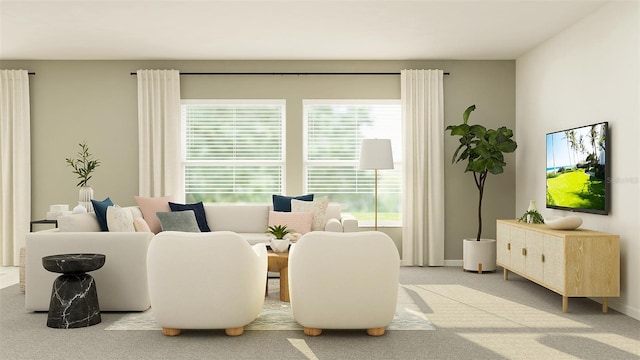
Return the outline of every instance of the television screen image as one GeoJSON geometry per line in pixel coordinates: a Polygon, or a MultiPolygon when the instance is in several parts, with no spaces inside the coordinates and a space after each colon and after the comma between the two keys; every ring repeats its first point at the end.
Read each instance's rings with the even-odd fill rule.
{"type": "Polygon", "coordinates": [[[546,207],[565,210],[601,214],[608,214],[609,206],[609,161],[607,156],[608,142],[608,122],[594,124],[546,134],[546,207]]]}

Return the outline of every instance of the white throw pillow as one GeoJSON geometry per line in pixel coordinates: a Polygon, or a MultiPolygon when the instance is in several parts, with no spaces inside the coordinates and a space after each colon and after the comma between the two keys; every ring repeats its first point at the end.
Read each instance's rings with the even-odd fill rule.
{"type": "Polygon", "coordinates": [[[107,227],[110,232],[135,232],[133,221],[133,217],[130,210],[121,207],[117,205],[107,207],[107,227]]]}
{"type": "Polygon", "coordinates": [[[57,217],[59,232],[100,232],[101,230],[100,226],[96,217],[95,213],[80,213],[78,214],[74,214],[57,217]]]}
{"type": "Polygon", "coordinates": [[[328,198],[325,196],[323,197],[316,198],[312,201],[304,201],[293,199],[291,201],[291,206],[292,212],[309,212],[313,213],[313,219],[311,229],[313,231],[323,231],[325,227],[327,220],[326,213],[328,205],[328,198]]]}

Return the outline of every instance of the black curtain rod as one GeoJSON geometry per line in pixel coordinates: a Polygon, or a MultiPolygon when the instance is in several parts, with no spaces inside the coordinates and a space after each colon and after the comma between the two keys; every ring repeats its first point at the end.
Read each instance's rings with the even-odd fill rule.
{"type": "MultiPolygon", "coordinates": [[[[292,72],[181,72],[180,75],[233,75],[231,76],[240,75],[258,75],[291,76],[321,75],[399,75],[402,73],[396,72],[308,72],[304,73],[292,72]]],[[[136,71],[129,74],[132,75],[137,75],[136,71]]],[[[451,74],[445,71],[444,75],[449,75],[451,74]]]]}
{"type": "Polygon", "coordinates": [[[34,72],[28,72],[28,75],[36,75],[36,73],[34,72]]]}

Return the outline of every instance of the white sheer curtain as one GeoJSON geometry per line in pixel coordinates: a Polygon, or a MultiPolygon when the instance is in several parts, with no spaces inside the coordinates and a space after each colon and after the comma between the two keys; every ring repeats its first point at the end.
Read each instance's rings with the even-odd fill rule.
{"type": "Polygon", "coordinates": [[[445,130],[444,125],[443,70],[402,70],[401,75],[401,94],[403,125],[404,159],[404,184],[405,194],[403,204],[402,263],[406,266],[444,266],[444,142],[445,130]]]}
{"type": "Polygon", "coordinates": [[[24,245],[25,236],[29,229],[31,206],[30,115],[29,82],[27,70],[0,70],[0,180],[1,184],[0,203],[0,253],[2,266],[19,266],[19,251],[24,245]]]}
{"type": "Polygon", "coordinates": [[[174,195],[177,200],[182,198],[183,188],[183,180],[181,174],[181,132],[180,85],[179,70],[137,70],[138,92],[138,120],[139,142],[139,196],[157,196],[174,195]]]}

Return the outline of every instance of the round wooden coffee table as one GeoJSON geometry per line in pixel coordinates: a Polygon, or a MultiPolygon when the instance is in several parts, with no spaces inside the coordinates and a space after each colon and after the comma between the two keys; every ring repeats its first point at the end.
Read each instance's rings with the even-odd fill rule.
{"type": "Polygon", "coordinates": [[[280,253],[276,253],[271,250],[268,250],[268,271],[279,272],[280,276],[280,300],[286,302],[290,301],[289,297],[288,278],[288,258],[289,252],[280,253]]]}

